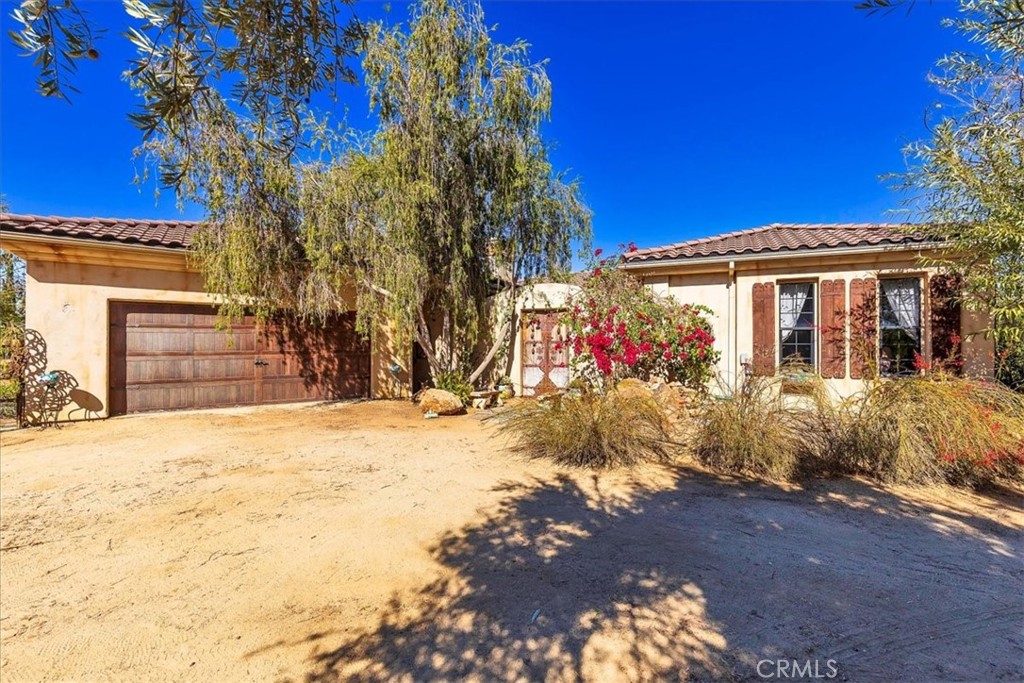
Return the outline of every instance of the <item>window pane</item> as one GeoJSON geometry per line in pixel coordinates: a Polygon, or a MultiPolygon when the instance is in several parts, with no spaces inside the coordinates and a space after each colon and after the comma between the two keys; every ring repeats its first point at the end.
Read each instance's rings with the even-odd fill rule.
{"type": "Polygon", "coordinates": [[[779,286],[780,295],[779,308],[780,324],[780,363],[805,363],[813,366],[816,361],[816,332],[814,328],[816,322],[815,283],[786,283],[779,286]]]}
{"type": "Polygon", "coordinates": [[[891,376],[916,374],[916,357],[921,351],[921,287],[920,280],[913,278],[902,279],[880,280],[879,315],[880,326],[879,349],[880,374],[891,376]]]}

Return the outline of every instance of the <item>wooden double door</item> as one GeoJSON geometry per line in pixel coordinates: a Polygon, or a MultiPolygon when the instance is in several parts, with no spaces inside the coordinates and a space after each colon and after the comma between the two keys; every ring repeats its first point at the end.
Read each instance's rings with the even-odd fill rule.
{"type": "Polygon", "coordinates": [[[198,305],[110,302],[109,350],[110,414],[282,403],[315,400],[368,397],[370,388],[370,345],[355,330],[354,313],[338,313],[322,324],[299,323],[283,318],[260,326],[251,316],[232,323],[230,331],[216,329],[217,315],[212,307],[198,305]]]}

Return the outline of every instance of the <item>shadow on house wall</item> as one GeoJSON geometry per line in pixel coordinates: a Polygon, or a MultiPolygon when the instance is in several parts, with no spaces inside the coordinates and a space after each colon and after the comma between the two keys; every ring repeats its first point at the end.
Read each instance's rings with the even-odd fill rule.
{"type": "Polygon", "coordinates": [[[36,330],[26,329],[24,339],[24,364],[20,422],[24,426],[43,426],[57,423],[66,408],[75,405],[64,418],[69,419],[89,419],[97,417],[104,407],[102,400],[89,392],[79,388],[78,382],[72,374],[63,370],[47,370],[47,345],[42,335],[36,330]],[[81,416],[74,415],[81,410],[81,416]]]}

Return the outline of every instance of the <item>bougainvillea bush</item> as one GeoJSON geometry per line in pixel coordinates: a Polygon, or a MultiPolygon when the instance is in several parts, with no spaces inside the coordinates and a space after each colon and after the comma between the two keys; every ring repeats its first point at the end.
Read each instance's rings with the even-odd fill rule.
{"type": "MultiPolygon", "coordinates": [[[[564,320],[568,330],[566,342],[570,350],[573,375],[597,387],[607,387],[624,378],[635,378],[648,381],[656,377],[678,382],[701,391],[713,376],[720,354],[715,350],[710,317],[714,313],[707,307],[680,303],[673,298],[659,296],[622,268],[622,255],[601,258],[601,250],[596,250],[596,262],[581,284],[581,290],[569,300],[569,310],[564,320]]],[[[636,250],[630,244],[625,250],[636,250]]]]}

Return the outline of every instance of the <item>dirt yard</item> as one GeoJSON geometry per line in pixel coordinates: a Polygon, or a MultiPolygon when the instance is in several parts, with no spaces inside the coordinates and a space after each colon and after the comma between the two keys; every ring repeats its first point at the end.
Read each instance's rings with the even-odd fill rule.
{"type": "Polygon", "coordinates": [[[778,674],[776,659],[815,663],[819,675],[852,681],[1019,681],[1024,675],[1024,515],[1017,492],[974,494],[884,489],[861,482],[825,482],[802,490],[716,477],[684,465],[593,475],[520,460],[493,437],[493,427],[472,416],[426,421],[408,404],[376,402],[144,416],[0,434],[0,679],[15,680],[254,681],[547,681],[762,680],[757,674],[778,674]]]}

